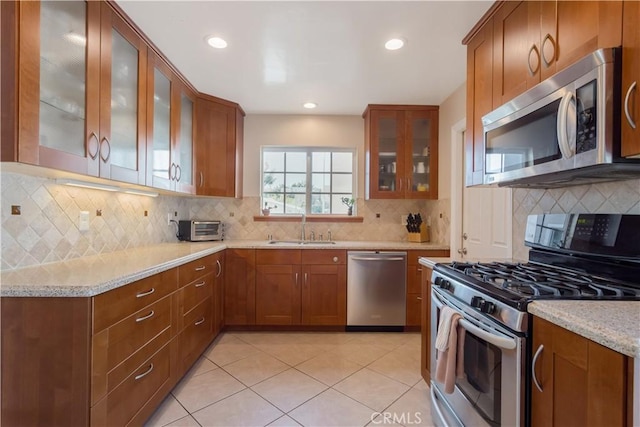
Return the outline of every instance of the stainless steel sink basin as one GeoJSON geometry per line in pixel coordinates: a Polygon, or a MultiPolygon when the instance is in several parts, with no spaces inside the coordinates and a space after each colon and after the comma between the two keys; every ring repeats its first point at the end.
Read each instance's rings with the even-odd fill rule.
{"type": "Polygon", "coordinates": [[[295,240],[272,240],[268,242],[268,244],[279,245],[331,245],[335,244],[335,241],[311,241],[305,240],[307,241],[295,240]]]}

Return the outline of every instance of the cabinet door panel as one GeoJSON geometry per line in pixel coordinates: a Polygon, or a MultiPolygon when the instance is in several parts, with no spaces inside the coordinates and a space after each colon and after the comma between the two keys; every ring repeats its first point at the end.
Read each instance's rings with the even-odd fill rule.
{"type": "Polygon", "coordinates": [[[255,324],[256,295],[255,250],[227,249],[225,256],[224,312],[225,324],[230,325],[248,325],[255,324]]]}
{"type": "Polygon", "coordinates": [[[257,274],[256,281],[256,324],[271,325],[289,325],[300,324],[301,311],[300,274],[300,268],[296,265],[258,265],[256,270],[257,274]]]}
{"type": "Polygon", "coordinates": [[[429,110],[410,110],[406,112],[406,138],[404,150],[405,159],[403,169],[405,171],[403,185],[406,198],[417,199],[432,199],[437,198],[438,158],[438,109],[434,108],[429,110]]]}
{"type": "Polygon", "coordinates": [[[625,1],[623,4],[624,12],[622,52],[622,100],[623,104],[622,109],[624,115],[622,119],[622,156],[640,156],[640,26],[637,19],[640,15],[640,2],[634,1],[625,1]],[[628,117],[624,110],[628,110],[628,117]],[[635,128],[631,125],[635,123],[635,128]]]}
{"type": "Polygon", "coordinates": [[[493,92],[492,85],[493,47],[492,41],[493,35],[493,24],[490,20],[470,42],[467,47],[467,126],[465,136],[465,174],[467,186],[481,184],[483,180],[484,160],[482,116],[493,110],[492,97],[493,92]]]}
{"type": "Polygon", "coordinates": [[[307,265],[303,267],[302,308],[302,325],[346,325],[346,265],[334,265],[307,265]]]}
{"type": "Polygon", "coordinates": [[[147,176],[146,185],[164,189],[172,189],[172,182],[176,174],[175,161],[172,157],[172,124],[171,120],[172,114],[172,81],[172,75],[168,67],[155,55],[149,52],[149,59],[148,88],[147,103],[149,120],[147,122],[147,176]]]}

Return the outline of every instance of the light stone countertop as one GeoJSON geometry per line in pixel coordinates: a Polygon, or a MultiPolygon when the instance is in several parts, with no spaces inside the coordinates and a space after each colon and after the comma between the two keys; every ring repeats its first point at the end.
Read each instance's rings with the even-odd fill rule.
{"type": "Polygon", "coordinates": [[[91,297],[170,269],[227,248],[264,249],[322,249],[387,250],[448,250],[448,246],[425,243],[362,241],[338,241],[334,244],[270,244],[266,241],[232,240],[219,242],[181,242],[160,244],[134,248],[59,262],[0,272],[0,297],[91,297]]]}
{"type": "Polygon", "coordinates": [[[533,314],[548,321],[614,350],[631,357],[640,358],[640,301],[612,301],[538,300],[528,304],[528,311],[533,314]]]}

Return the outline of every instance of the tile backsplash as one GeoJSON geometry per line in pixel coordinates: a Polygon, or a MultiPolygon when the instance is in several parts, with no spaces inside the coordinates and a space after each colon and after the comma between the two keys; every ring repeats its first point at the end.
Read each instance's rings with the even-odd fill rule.
{"type": "Polygon", "coordinates": [[[523,242],[527,216],[531,214],[550,213],[611,213],[640,214],[640,180],[627,180],[629,181],[611,182],[554,189],[513,189],[513,258],[524,260],[528,258],[528,248],[524,246],[523,242]]]}
{"type": "MultiPolygon", "coordinates": [[[[2,171],[1,176],[1,233],[1,269],[6,270],[147,245],[175,241],[176,227],[167,225],[167,214],[177,212],[177,218],[219,219],[225,222],[225,232],[228,239],[264,240],[269,235],[282,239],[299,237],[300,223],[254,221],[252,217],[259,212],[259,198],[230,199],[226,198],[199,198],[161,195],[156,198],[72,187],[57,184],[54,180],[2,171]],[[89,211],[90,226],[88,231],[80,231],[78,227],[80,211],[89,211]],[[11,215],[11,205],[21,206],[21,215],[11,215]]],[[[424,218],[432,217],[431,242],[449,244],[450,201],[369,200],[358,199],[356,213],[364,218],[363,223],[308,223],[307,232],[314,231],[317,239],[321,233],[326,240],[329,229],[334,240],[383,240],[406,241],[406,230],[401,223],[401,214],[420,212],[424,218]]]]}

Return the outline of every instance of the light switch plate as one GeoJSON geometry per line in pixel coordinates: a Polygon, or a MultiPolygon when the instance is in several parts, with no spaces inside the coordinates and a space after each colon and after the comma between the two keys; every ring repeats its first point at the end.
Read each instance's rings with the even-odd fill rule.
{"type": "Polygon", "coordinates": [[[78,227],[79,231],[88,231],[89,229],[89,211],[81,211],[80,210],[78,227]]]}

